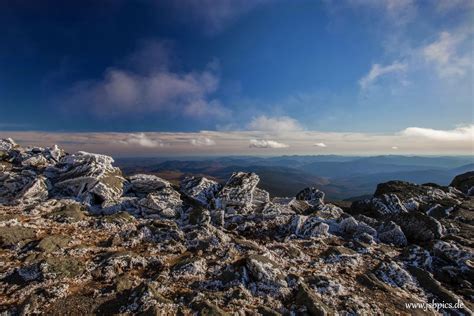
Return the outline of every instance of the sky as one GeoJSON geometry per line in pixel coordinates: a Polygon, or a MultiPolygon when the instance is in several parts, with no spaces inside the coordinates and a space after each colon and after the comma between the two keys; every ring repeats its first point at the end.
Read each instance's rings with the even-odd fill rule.
{"type": "Polygon", "coordinates": [[[474,0],[310,0],[164,0],[41,1],[4,0],[0,5],[0,137],[13,137],[19,144],[49,146],[57,143],[70,151],[85,150],[121,156],[252,154],[259,155],[307,154],[453,154],[474,155],[473,47],[474,29],[474,0]]]}

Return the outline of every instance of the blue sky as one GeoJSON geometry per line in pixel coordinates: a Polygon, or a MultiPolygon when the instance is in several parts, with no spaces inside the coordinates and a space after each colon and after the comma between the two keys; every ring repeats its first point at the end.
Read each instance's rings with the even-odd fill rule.
{"type": "MultiPolygon", "coordinates": [[[[204,132],[239,134],[239,139],[249,131],[260,132],[247,137],[246,150],[258,148],[251,140],[280,142],[288,147],[263,146],[272,150],[301,151],[297,144],[307,133],[381,135],[427,137],[433,142],[424,152],[472,152],[473,96],[473,2],[461,0],[426,1],[396,0],[297,1],[281,0],[224,0],[120,1],[8,1],[0,3],[0,111],[0,136],[40,131],[49,135],[60,133],[65,137],[74,133],[121,133],[125,135],[154,135],[149,144],[163,144],[163,134],[184,133],[191,145],[204,132]],[[463,144],[440,144],[439,133],[450,136],[464,133],[463,144]],[[277,130],[294,133],[290,138],[275,134],[277,130]]],[[[159,145],[141,148],[154,151],[171,150],[159,145]]],[[[384,152],[400,146],[394,144],[386,148],[373,148],[374,152],[384,152]]],[[[204,146],[210,147],[222,144],[211,139],[204,146]]],[[[319,137],[330,143],[332,138],[319,137]]],[[[314,137],[309,142],[322,142],[314,137]]]]}

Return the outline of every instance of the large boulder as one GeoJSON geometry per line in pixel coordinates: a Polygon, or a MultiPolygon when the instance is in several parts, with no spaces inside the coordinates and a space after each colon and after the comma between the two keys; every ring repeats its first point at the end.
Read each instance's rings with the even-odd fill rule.
{"type": "Polygon", "coordinates": [[[391,181],[379,184],[373,196],[380,198],[385,195],[396,195],[404,206],[409,211],[419,211],[426,212],[435,205],[438,204],[445,209],[448,209],[461,203],[462,193],[451,187],[444,187],[432,184],[419,185],[403,181],[391,181]]]}
{"type": "Polygon", "coordinates": [[[123,183],[125,179],[123,178],[120,170],[112,165],[114,161],[112,157],[84,152],[79,152],[74,155],[68,155],[62,158],[58,164],[47,168],[44,173],[53,183],[58,195],[68,197],[72,197],[91,205],[96,205],[104,207],[113,204],[118,201],[123,192],[123,183]]]}
{"type": "Polygon", "coordinates": [[[450,185],[451,186],[456,188],[461,191],[467,195],[471,196],[474,195],[474,171],[470,171],[456,176],[452,181],[450,185]]]}
{"type": "Polygon", "coordinates": [[[180,191],[190,198],[191,198],[198,202],[204,206],[211,206],[220,189],[220,185],[216,182],[208,179],[204,177],[187,177],[181,181],[180,186],[180,191]]]}
{"type": "Polygon", "coordinates": [[[167,181],[159,177],[154,175],[140,174],[135,174],[137,175],[130,176],[128,180],[129,180],[125,185],[125,190],[124,188],[125,193],[130,195],[134,195],[138,197],[144,197],[151,193],[153,193],[162,189],[171,187],[171,184],[167,181]]]}
{"type": "Polygon", "coordinates": [[[350,212],[355,215],[360,214],[365,215],[370,217],[379,218],[396,214],[407,213],[408,211],[402,203],[397,195],[393,194],[383,194],[383,195],[369,199],[357,201],[353,202],[351,206],[350,212]]]}
{"type": "Polygon", "coordinates": [[[341,220],[338,226],[338,231],[346,236],[356,238],[366,234],[373,237],[377,236],[377,231],[365,222],[356,220],[352,215],[341,220]]]}
{"type": "Polygon", "coordinates": [[[64,150],[55,145],[51,147],[44,148],[40,147],[30,147],[24,148],[15,143],[12,139],[8,138],[9,139],[0,139],[0,161],[3,161],[0,165],[0,171],[5,170],[5,162],[8,162],[17,167],[23,169],[31,169],[37,171],[42,171],[47,167],[56,164],[65,154],[64,150]]]}
{"type": "Polygon", "coordinates": [[[217,209],[222,209],[229,214],[248,214],[258,210],[256,209],[263,204],[269,201],[269,195],[264,191],[257,188],[260,178],[255,173],[235,172],[230,178],[219,193],[215,201],[215,205],[217,209]]]}
{"type": "Polygon", "coordinates": [[[396,224],[400,226],[408,241],[416,243],[417,242],[426,242],[437,239],[441,238],[443,235],[443,227],[441,223],[434,218],[423,213],[415,212],[407,213],[396,216],[390,217],[396,224]]]}
{"type": "Polygon", "coordinates": [[[322,208],[324,205],[324,201],[325,193],[313,187],[308,187],[299,192],[296,196],[296,200],[304,202],[307,206],[307,207],[312,209],[315,210],[322,208]]]}
{"type": "Polygon", "coordinates": [[[15,142],[15,141],[10,138],[5,138],[7,139],[0,139],[0,159],[4,159],[8,157],[11,150],[19,146],[15,142]]]}
{"type": "Polygon", "coordinates": [[[38,176],[33,172],[24,172],[20,173],[10,172],[0,173],[0,203],[7,204],[31,204],[37,202],[45,201],[49,195],[49,189],[50,185],[47,179],[42,176],[38,176]]]}
{"type": "Polygon", "coordinates": [[[391,221],[383,223],[378,230],[378,237],[380,241],[387,244],[391,244],[402,247],[407,245],[407,239],[400,226],[391,221]]]}
{"type": "Polygon", "coordinates": [[[146,197],[139,200],[138,203],[141,209],[141,216],[151,217],[158,216],[158,217],[173,218],[177,217],[181,210],[182,202],[179,193],[172,188],[168,187],[169,188],[164,188],[156,192],[148,194],[146,197]]]}

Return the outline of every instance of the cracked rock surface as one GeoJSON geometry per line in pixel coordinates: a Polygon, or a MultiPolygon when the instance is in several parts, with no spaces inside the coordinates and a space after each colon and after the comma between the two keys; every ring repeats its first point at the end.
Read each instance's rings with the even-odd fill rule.
{"type": "Polygon", "coordinates": [[[420,185],[398,181],[380,184],[372,198],[356,202],[344,209],[324,201],[324,193],[314,188],[304,188],[293,198],[274,198],[258,187],[259,177],[254,173],[235,172],[225,184],[202,178],[185,178],[178,187],[154,175],[123,176],[111,157],[83,152],[68,154],[56,146],[51,148],[22,148],[9,138],[0,142],[0,314],[5,315],[88,315],[92,314],[157,315],[292,315],[447,314],[470,315],[474,309],[474,276],[473,227],[474,221],[473,172],[456,177],[449,188],[432,184],[420,185]],[[432,302],[463,303],[460,309],[407,309],[405,303],[427,303],[432,302]]]}

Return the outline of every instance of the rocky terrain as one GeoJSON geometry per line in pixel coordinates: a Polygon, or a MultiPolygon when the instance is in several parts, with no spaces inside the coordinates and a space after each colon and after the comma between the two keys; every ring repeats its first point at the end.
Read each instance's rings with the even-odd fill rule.
{"type": "Polygon", "coordinates": [[[22,148],[10,139],[0,140],[0,314],[5,315],[47,314],[52,315],[128,314],[167,315],[300,315],[438,314],[469,315],[474,308],[474,228],[474,171],[457,176],[448,188],[432,184],[417,185],[406,182],[394,181],[380,184],[372,198],[338,206],[325,202],[323,192],[311,187],[303,189],[293,198],[271,198],[268,193],[258,187],[260,177],[252,173],[236,172],[223,184],[203,178],[185,178],[178,187],[156,176],[139,174],[124,178],[111,157],[83,152],[68,154],[56,146],[51,148],[22,148]],[[409,303],[426,303],[414,309],[407,308],[409,303]]]}

